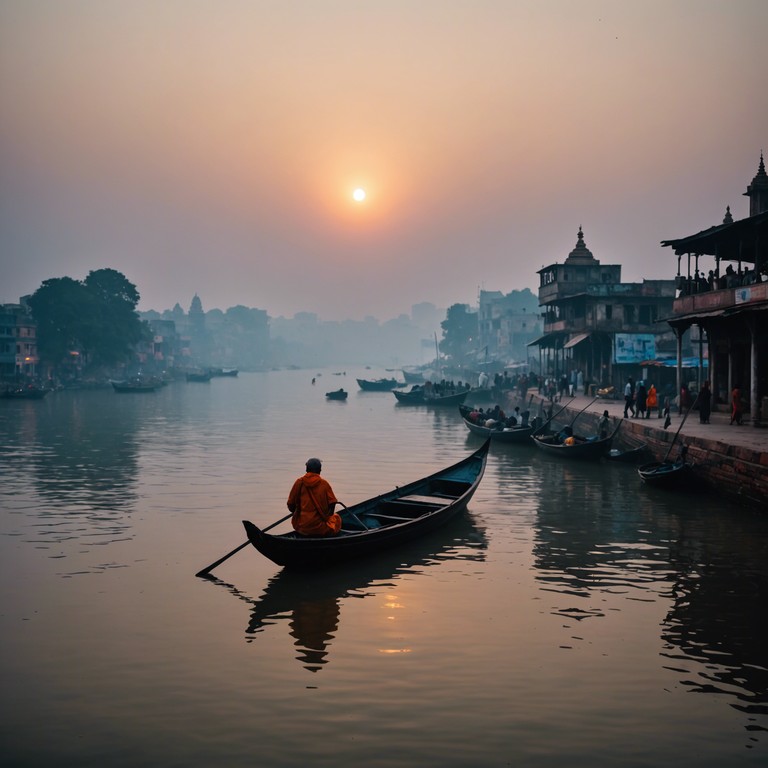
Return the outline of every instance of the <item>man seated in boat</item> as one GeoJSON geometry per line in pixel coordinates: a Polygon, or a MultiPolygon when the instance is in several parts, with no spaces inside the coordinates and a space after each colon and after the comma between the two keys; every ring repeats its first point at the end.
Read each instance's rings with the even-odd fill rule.
{"type": "MultiPolygon", "coordinates": [[[[557,443],[565,445],[567,440],[573,437],[573,429],[569,426],[564,426],[561,431],[557,435],[557,443]]],[[[576,441],[574,440],[568,444],[572,444],[576,441]]]]}
{"type": "Polygon", "coordinates": [[[337,534],[341,527],[341,517],[333,511],[338,501],[329,483],[320,476],[322,465],[318,458],[310,458],[306,463],[306,473],[294,482],[287,501],[287,506],[292,515],[292,524],[295,531],[305,536],[324,536],[337,534]]]}

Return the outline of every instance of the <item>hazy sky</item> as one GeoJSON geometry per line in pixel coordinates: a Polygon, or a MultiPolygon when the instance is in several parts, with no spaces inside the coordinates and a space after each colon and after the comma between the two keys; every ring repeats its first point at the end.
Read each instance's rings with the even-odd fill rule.
{"type": "Polygon", "coordinates": [[[328,319],[396,316],[420,301],[476,304],[478,290],[538,289],[538,269],[568,256],[582,224],[587,245],[602,263],[622,264],[624,281],[674,276],[677,258],[659,240],[683,236],[721,222],[727,204],[737,219],[748,216],[747,186],[757,171],[761,150],[768,152],[768,1],[757,0],[273,0],[0,0],[0,302],[14,302],[52,276],[83,279],[90,270],[109,266],[124,273],[141,292],[140,310],[187,307],[198,292],[206,309],[242,304],[287,317],[305,309],[328,319]],[[368,192],[362,204],[352,199],[356,187],[368,192]]]}

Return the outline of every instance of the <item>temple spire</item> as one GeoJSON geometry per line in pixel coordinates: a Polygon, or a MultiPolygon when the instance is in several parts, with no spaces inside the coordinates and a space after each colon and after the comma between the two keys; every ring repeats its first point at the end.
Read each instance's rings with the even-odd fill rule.
{"type": "Polygon", "coordinates": [[[577,236],[577,241],[576,245],[567,258],[565,264],[581,263],[598,263],[591,252],[587,247],[584,241],[582,226],[580,224],[577,236]]]}
{"type": "Polygon", "coordinates": [[[726,208],[726,212],[722,223],[725,224],[729,224],[733,223],[733,217],[730,210],[729,204],[726,208]]]}
{"type": "Polygon", "coordinates": [[[750,198],[750,216],[752,216],[768,211],[768,175],[765,168],[763,153],[761,150],[758,170],[747,190],[744,194],[750,198]]]}

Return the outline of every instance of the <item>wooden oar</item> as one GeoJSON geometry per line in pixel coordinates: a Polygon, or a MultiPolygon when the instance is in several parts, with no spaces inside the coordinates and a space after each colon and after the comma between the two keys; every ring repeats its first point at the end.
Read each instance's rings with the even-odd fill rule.
{"type": "Polygon", "coordinates": [[[577,413],[572,420],[570,424],[571,428],[572,427],[579,415],[580,415],[595,402],[598,398],[596,397],[577,413]]]}
{"type": "Polygon", "coordinates": [[[683,425],[685,422],[689,414],[698,401],[699,397],[699,393],[697,393],[697,396],[688,408],[682,420],[674,437],[662,462],[662,464],[666,462],[683,425]]]}
{"type": "MultiPolygon", "coordinates": [[[[235,554],[250,544],[250,540],[248,540],[210,565],[195,574],[196,577],[205,577],[215,568],[235,554]]],[[[265,532],[275,527],[291,517],[292,513],[290,513],[277,521],[262,529],[265,532]]]]}
{"type": "Polygon", "coordinates": [[[558,412],[549,417],[539,428],[532,433],[532,435],[540,435],[543,429],[557,416],[566,409],[569,403],[572,402],[573,398],[571,398],[568,403],[560,408],[558,412]]]}

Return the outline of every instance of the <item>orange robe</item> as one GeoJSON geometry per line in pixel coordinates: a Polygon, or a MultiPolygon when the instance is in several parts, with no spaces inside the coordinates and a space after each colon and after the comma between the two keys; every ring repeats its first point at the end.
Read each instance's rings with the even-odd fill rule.
{"type": "Polygon", "coordinates": [[[646,404],[648,411],[656,408],[658,404],[657,396],[657,392],[654,386],[652,384],[648,390],[646,404]]]}
{"type": "Polygon", "coordinates": [[[335,534],[341,528],[341,519],[339,515],[331,512],[331,505],[338,503],[330,484],[317,473],[308,472],[295,481],[291,489],[287,502],[288,509],[292,512],[292,524],[294,529],[301,534],[313,536],[335,534]]]}

